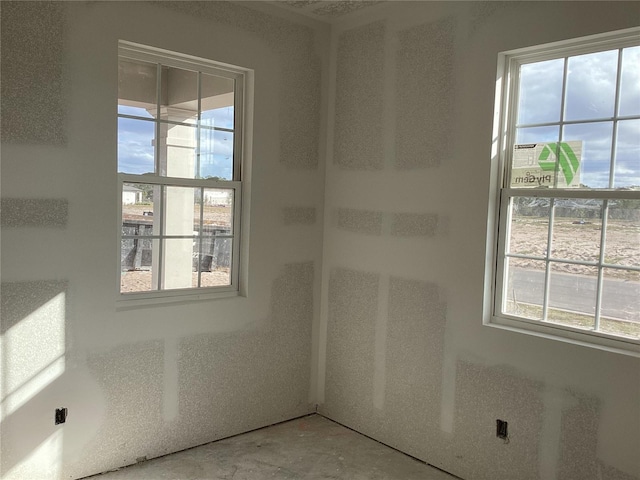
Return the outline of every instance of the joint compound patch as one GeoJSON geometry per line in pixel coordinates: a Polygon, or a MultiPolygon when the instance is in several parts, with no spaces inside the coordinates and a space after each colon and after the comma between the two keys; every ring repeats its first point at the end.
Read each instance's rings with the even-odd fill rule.
{"type": "Polygon", "coordinates": [[[357,170],[380,170],[384,167],[383,144],[384,50],[385,26],[381,21],[341,33],[338,40],[334,142],[334,163],[344,169],[357,170]]]}
{"type": "Polygon", "coordinates": [[[438,228],[438,215],[434,214],[400,213],[396,213],[392,215],[391,226],[391,235],[402,237],[414,237],[419,236],[430,237],[436,235],[438,228]]]}
{"type": "Polygon", "coordinates": [[[334,225],[339,229],[370,235],[382,235],[382,229],[383,213],[374,211],[345,208],[339,208],[334,210],[333,214],[334,220],[334,225]]]}
{"type": "Polygon", "coordinates": [[[1,141],[9,143],[64,146],[67,142],[66,132],[67,80],[65,74],[64,44],[66,35],[66,9],[65,2],[2,2],[2,12],[0,23],[2,54],[0,61],[0,85],[2,101],[0,105],[1,131],[1,141]]]}
{"type": "Polygon", "coordinates": [[[346,421],[356,429],[370,424],[373,410],[375,339],[376,318],[378,313],[380,274],[341,268],[336,268],[331,271],[329,281],[329,306],[327,332],[327,353],[326,388],[324,409],[339,421],[346,421]]]}
{"type": "Polygon", "coordinates": [[[0,225],[3,227],[35,227],[62,228],[66,227],[68,218],[68,199],[32,199],[10,198],[2,198],[0,201],[0,225]]]}
{"type": "Polygon", "coordinates": [[[416,26],[398,33],[399,46],[396,57],[397,78],[396,85],[396,168],[400,170],[438,167],[451,155],[452,145],[454,95],[452,91],[455,85],[454,68],[454,56],[455,20],[450,17],[436,22],[416,26]]]}
{"type": "Polygon", "coordinates": [[[316,207],[284,207],[283,212],[284,226],[297,225],[312,225],[316,223],[316,207]]]}

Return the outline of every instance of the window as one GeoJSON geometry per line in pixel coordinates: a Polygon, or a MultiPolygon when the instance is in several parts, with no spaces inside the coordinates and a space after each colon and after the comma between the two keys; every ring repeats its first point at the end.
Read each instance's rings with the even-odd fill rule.
{"type": "Polygon", "coordinates": [[[490,260],[493,275],[490,313],[485,320],[487,324],[636,354],[640,353],[640,29],[632,30],[504,53],[499,58],[496,131],[494,147],[499,167],[496,193],[494,254],[490,260]]]}
{"type": "Polygon", "coordinates": [[[120,293],[130,298],[164,297],[212,292],[238,292],[240,205],[243,191],[241,180],[244,70],[226,65],[122,42],[119,47],[118,82],[118,169],[120,192],[120,293]]]}

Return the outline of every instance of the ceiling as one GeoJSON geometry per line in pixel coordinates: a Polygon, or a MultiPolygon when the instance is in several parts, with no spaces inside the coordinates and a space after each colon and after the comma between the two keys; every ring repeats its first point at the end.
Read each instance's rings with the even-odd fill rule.
{"type": "Polygon", "coordinates": [[[331,22],[336,19],[370,6],[381,3],[381,0],[277,0],[269,3],[271,3],[291,11],[297,12],[324,22],[331,22]]]}

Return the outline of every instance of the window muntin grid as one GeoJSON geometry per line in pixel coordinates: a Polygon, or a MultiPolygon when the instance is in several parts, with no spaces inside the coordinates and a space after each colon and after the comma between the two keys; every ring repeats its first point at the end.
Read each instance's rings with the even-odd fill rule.
{"type": "MultiPolygon", "coordinates": [[[[621,173],[628,173],[628,163],[622,167],[620,162],[622,146],[631,150],[638,162],[634,176],[640,175],[640,134],[634,145],[630,132],[640,129],[638,109],[628,108],[625,103],[636,97],[630,87],[629,60],[638,57],[637,34],[624,39],[593,46],[582,44],[575,48],[556,48],[551,52],[537,51],[508,55],[506,63],[507,83],[504,110],[508,114],[504,136],[506,146],[503,161],[502,187],[500,191],[497,266],[495,272],[495,294],[492,323],[584,340],[585,332],[596,343],[612,339],[640,345],[640,308],[628,308],[620,313],[610,307],[614,303],[611,282],[619,280],[639,286],[626,293],[631,297],[631,304],[640,305],[640,267],[635,256],[629,255],[618,261],[606,253],[621,235],[631,249],[640,249],[640,188],[634,190],[631,183],[621,178],[621,173]],[[520,143],[551,142],[559,143],[573,139],[569,135],[585,138],[584,131],[593,131],[595,127],[600,128],[599,141],[609,132],[606,157],[598,144],[600,158],[588,151],[585,157],[601,163],[606,158],[606,171],[592,187],[587,184],[558,189],[557,175],[554,184],[543,189],[539,185],[516,187],[511,183],[513,146],[520,143]],[[592,115],[567,115],[567,86],[571,62],[600,51],[611,58],[615,57],[614,110],[596,109],[592,115]],[[576,220],[575,228],[581,228],[587,223],[596,229],[589,234],[597,241],[587,256],[570,254],[566,251],[572,242],[560,236],[566,227],[561,220],[573,212],[589,212],[589,220],[576,220]],[[527,88],[536,83],[529,73],[551,64],[555,70],[543,83],[543,89],[560,91],[558,101],[533,113],[525,112],[527,88]],[[584,312],[577,312],[575,307],[562,306],[558,293],[564,287],[557,282],[564,271],[580,271],[581,308],[584,312]],[[528,233],[523,221],[523,207],[537,212],[535,231],[536,245],[524,245],[521,238],[528,233]],[[523,264],[538,273],[536,280],[517,278],[514,274],[523,264]],[[631,219],[625,234],[619,232],[617,223],[624,214],[631,219]],[[625,316],[624,322],[612,322],[611,314],[625,316]],[[587,302],[585,292],[593,288],[593,294],[587,302]],[[573,313],[558,315],[559,310],[573,311],[573,313]],[[599,225],[589,221],[598,216],[599,225]],[[515,307],[519,297],[521,309],[515,307]],[[581,319],[577,313],[587,313],[581,319]],[[528,295],[529,302],[521,300],[528,295]],[[625,214],[621,205],[627,206],[625,214]]],[[[556,176],[560,169],[556,160],[556,176]]]]}
{"type": "Polygon", "coordinates": [[[242,195],[241,172],[243,72],[229,67],[168,52],[159,53],[147,48],[122,42],[120,50],[120,72],[119,99],[123,97],[128,77],[122,74],[122,65],[140,67],[133,75],[134,81],[125,101],[119,100],[118,123],[134,122],[146,133],[141,143],[139,136],[132,141],[142,152],[144,161],[128,164],[121,159],[128,130],[119,128],[119,183],[123,198],[121,207],[122,225],[120,231],[120,294],[156,297],[159,292],[189,294],[207,288],[217,291],[238,291],[240,199],[242,195]],[[153,194],[138,205],[145,219],[135,218],[124,198],[135,194],[136,185],[153,194]],[[140,276],[141,272],[152,278],[140,282],[141,288],[124,285],[127,276],[140,276]],[[213,173],[204,166],[214,157],[222,158],[223,166],[213,173]],[[142,242],[147,247],[127,258],[127,249],[137,242],[142,242]],[[145,234],[142,239],[128,224],[145,225],[145,234]],[[171,269],[183,269],[180,281],[171,280],[171,269]],[[169,78],[179,87],[172,91],[167,84],[169,78]],[[212,265],[215,264],[216,279],[211,280],[212,265]],[[146,268],[139,268],[145,257],[146,268]]]}

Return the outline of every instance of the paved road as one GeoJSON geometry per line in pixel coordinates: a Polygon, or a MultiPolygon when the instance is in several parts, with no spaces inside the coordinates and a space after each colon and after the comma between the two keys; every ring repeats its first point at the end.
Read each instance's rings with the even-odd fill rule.
{"type": "MultiPolygon", "coordinates": [[[[593,314],[595,307],[595,296],[596,278],[584,275],[580,275],[560,273],[551,273],[550,307],[593,314]],[[590,305],[590,311],[586,311],[585,305],[590,305]]],[[[627,320],[640,323],[640,282],[605,279],[603,285],[602,308],[601,315],[607,317],[627,320]]],[[[516,297],[518,301],[535,304],[541,304],[544,285],[544,272],[535,270],[523,269],[514,269],[512,287],[515,287],[516,297]]]]}

